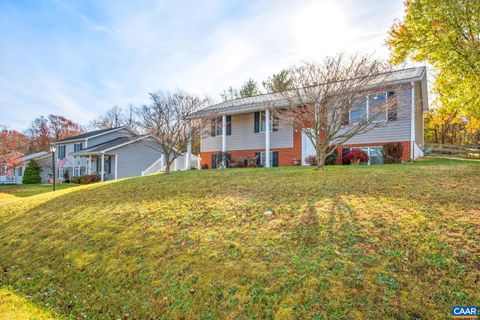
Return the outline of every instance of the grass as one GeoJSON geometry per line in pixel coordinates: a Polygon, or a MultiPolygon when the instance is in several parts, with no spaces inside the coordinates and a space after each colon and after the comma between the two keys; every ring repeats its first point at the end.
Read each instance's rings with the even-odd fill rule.
{"type": "MultiPolygon", "coordinates": [[[[28,185],[0,185],[0,202],[22,198],[31,196],[43,193],[50,192],[52,189],[52,185],[48,184],[32,184],[28,185]]],[[[57,184],[56,187],[57,191],[75,186],[74,184],[57,184]]]]}
{"type": "Polygon", "coordinates": [[[19,295],[12,291],[7,289],[0,289],[0,319],[7,320],[32,319],[30,320],[49,320],[62,319],[55,316],[50,312],[43,309],[35,305],[19,295]]]}
{"type": "Polygon", "coordinates": [[[38,306],[48,306],[54,312],[66,318],[105,319],[434,319],[449,318],[452,305],[479,305],[480,251],[479,219],[480,161],[442,159],[429,159],[411,164],[376,166],[332,166],[323,171],[307,168],[244,169],[178,172],[72,188],[0,205],[0,286],[8,287],[38,306]],[[273,210],[273,215],[264,215],[264,210],[273,210]]]}

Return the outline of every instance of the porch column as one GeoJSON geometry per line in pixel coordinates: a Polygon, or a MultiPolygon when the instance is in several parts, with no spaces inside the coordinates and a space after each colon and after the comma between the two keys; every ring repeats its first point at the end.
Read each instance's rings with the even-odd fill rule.
{"type": "Polygon", "coordinates": [[[414,155],[415,149],[414,145],[415,141],[415,96],[414,83],[412,80],[411,85],[411,130],[410,153],[410,157],[413,162],[414,159],[414,155]]]}
{"type": "Polygon", "coordinates": [[[225,155],[226,151],[226,115],[223,115],[222,118],[222,155],[223,153],[222,160],[222,167],[225,168],[226,168],[226,159],[225,155]]]}
{"type": "Polygon", "coordinates": [[[117,180],[118,174],[118,165],[117,167],[118,161],[118,154],[116,154],[115,157],[115,170],[114,172],[115,180],[117,180]]]}
{"type": "Polygon", "coordinates": [[[76,156],[73,156],[73,171],[71,176],[74,177],[76,176],[76,169],[75,171],[76,165],[76,156]]]}
{"type": "Polygon", "coordinates": [[[265,167],[269,168],[270,166],[270,110],[267,108],[265,111],[265,167]]]}
{"type": "Polygon", "coordinates": [[[104,164],[105,157],[104,153],[102,153],[101,158],[101,181],[104,181],[104,168],[105,162],[104,164]]]}
{"type": "Polygon", "coordinates": [[[91,156],[90,154],[88,158],[87,169],[89,171],[87,171],[90,176],[91,173],[91,159],[92,161],[91,156]]]}
{"type": "Polygon", "coordinates": [[[188,127],[188,137],[187,150],[186,161],[185,170],[189,170],[191,166],[191,161],[192,145],[191,126],[191,122],[189,122],[188,127]]]}
{"type": "Polygon", "coordinates": [[[160,158],[160,163],[161,171],[163,171],[163,167],[165,166],[165,156],[163,153],[160,158]]]}

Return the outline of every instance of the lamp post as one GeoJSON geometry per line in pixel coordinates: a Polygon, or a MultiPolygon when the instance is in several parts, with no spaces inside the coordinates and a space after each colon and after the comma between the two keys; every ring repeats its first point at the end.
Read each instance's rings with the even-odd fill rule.
{"type": "Polygon", "coordinates": [[[53,190],[54,192],[56,188],[55,177],[56,179],[55,168],[55,157],[56,147],[55,145],[51,145],[50,147],[50,151],[52,152],[52,174],[53,181],[52,179],[53,186],[53,190]]]}

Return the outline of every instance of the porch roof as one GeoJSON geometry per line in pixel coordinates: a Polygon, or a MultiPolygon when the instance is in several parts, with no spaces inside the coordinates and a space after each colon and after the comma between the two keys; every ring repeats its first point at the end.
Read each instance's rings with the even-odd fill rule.
{"type": "Polygon", "coordinates": [[[99,136],[104,135],[111,132],[120,130],[126,128],[125,126],[119,126],[121,127],[116,127],[112,128],[102,129],[88,132],[77,135],[59,140],[53,143],[54,144],[63,143],[73,141],[83,140],[87,140],[87,139],[99,136]]]}
{"type": "MultiPolygon", "coordinates": [[[[197,111],[190,115],[189,118],[198,118],[206,116],[241,113],[257,111],[265,108],[267,104],[274,108],[287,106],[289,104],[285,100],[282,94],[278,92],[274,92],[248,97],[229,100],[218,103],[197,111]]],[[[373,76],[367,87],[373,87],[381,85],[407,83],[413,81],[424,81],[426,74],[426,67],[415,67],[411,68],[391,71],[373,76]]]]}
{"type": "Polygon", "coordinates": [[[100,154],[104,153],[108,150],[121,145],[129,142],[133,139],[129,137],[120,137],[115,139],[114,139],[98,145],[75,152],[71,153],[71,155],[76,156],[101,155],[100,154]]]}

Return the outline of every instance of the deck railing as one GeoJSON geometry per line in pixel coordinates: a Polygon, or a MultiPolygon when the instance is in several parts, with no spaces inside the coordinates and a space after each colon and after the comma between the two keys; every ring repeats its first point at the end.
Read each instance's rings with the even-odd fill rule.
{"type": "MultiPolygon", "coordinates": [[[[199,169],[200,157],[195,155],[191,155],[191,162],[189,167],[187,163],[187,159],[186,155],[182,155],[175,159],[172,164],[170,168],[171,171],[180,171],[192,169],[199,169]]],[[[142,176],[146,175],[165,171],[166,167],[165,162],[163,156],[162,156],[149,167],[142,172],[142,176]]]]}
{"type": "Polygon", "coordinates": [[[470,145],[462,146],[447,144],[428,144],[427,146],[431,148],[432,155],[450,155],[461,156],[467,158],[480,158],[480,145],[470,145]]]}

